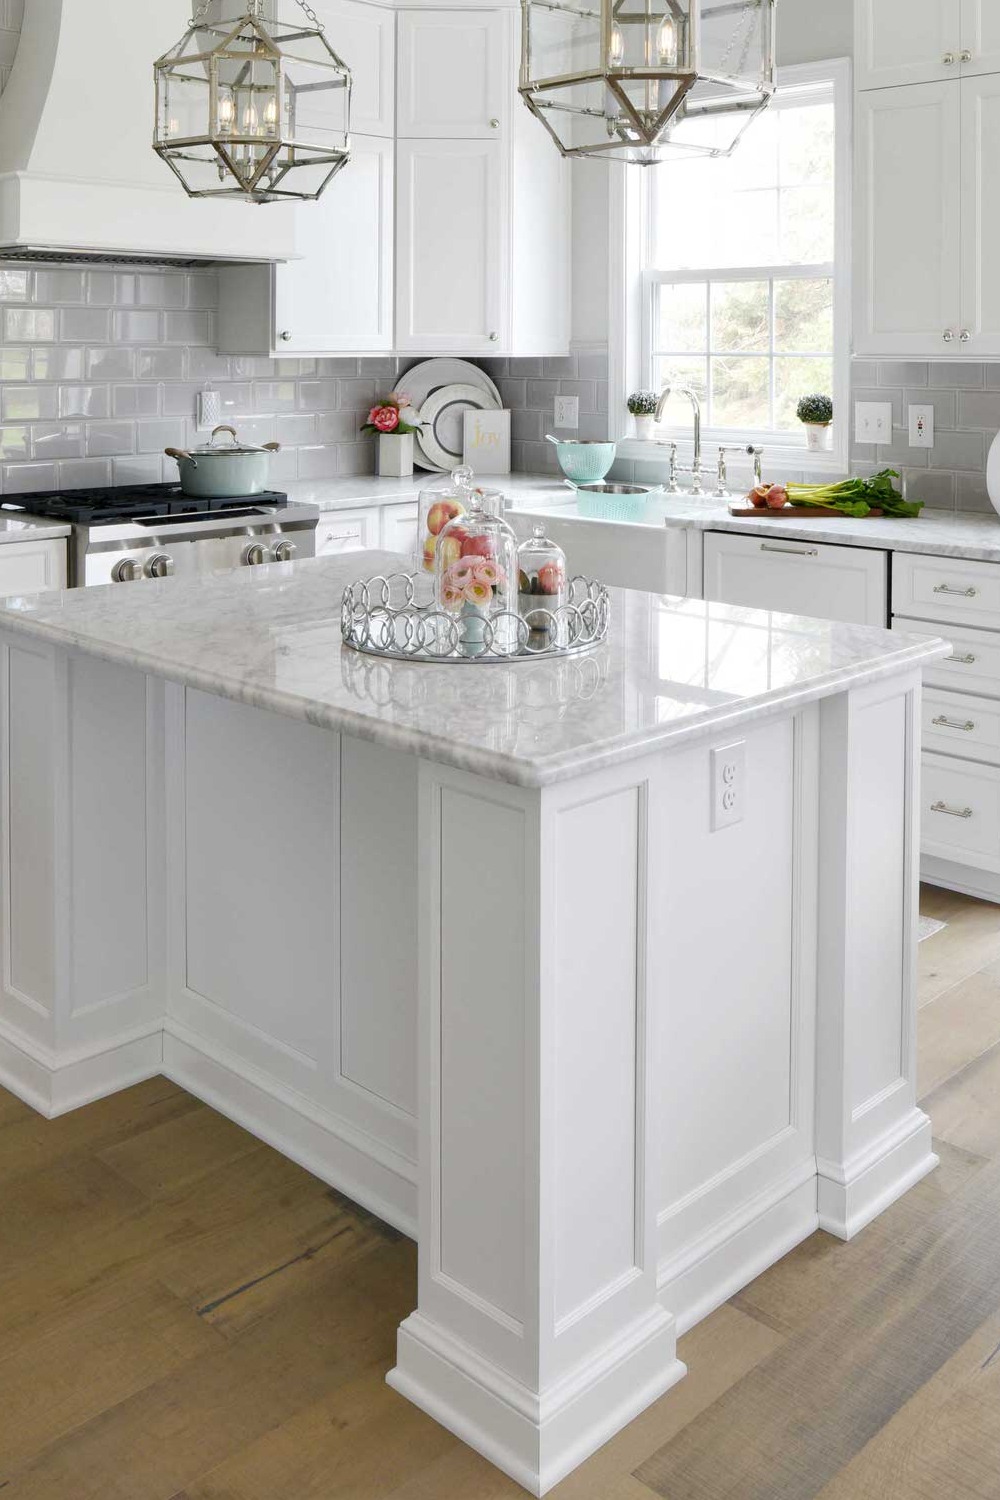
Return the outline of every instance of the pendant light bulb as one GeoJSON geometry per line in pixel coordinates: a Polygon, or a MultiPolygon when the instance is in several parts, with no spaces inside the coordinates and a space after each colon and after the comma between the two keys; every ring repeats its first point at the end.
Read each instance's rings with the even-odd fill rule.
{"type": "Polygon", "coordinates": [[[612,28],[609,55],[609,61],[613,67],[619,67],[624,63],[625,47],[623,32],[615,24],[612,28]]]}
{"type": "Polygon", "coordinates": [[[666,67],[675,67],[677,62],[677,36],[675,22],[671,16],[665,15],[659,26],[657,37],[657,50],[659,65],[666,67]]]}
{"type": "Polygon", "coordinates": [[[276,96],[272,95],[269,99],[265,107],[264,114],[264,121],[269,133],[273,133],[278,122],[278,101],[276,96]]]}
{"type": "Polygon", "coordinates": [[[220,131],[228,134],[232,129],[235,117],[235,105],[233,99],[226,95],[218,101],[218,120],[220,131]]]}

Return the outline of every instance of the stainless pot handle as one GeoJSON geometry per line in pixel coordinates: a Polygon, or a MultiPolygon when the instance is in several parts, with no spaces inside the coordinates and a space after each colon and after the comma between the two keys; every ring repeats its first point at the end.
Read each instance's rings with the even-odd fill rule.
{"type": "Polygon", "coordinates": [[[280,443],[276,441],[268,442],[262,445],[264,451],[273,452],[279,452],[281,447],[280,443]]]}
{"type": "Polygon", "coordinates": [[[220,424],[213,429],[211,435],[210,444],[214,445],[215,439],[218,434],[224,432],[231,434],[234,446],[238,442],[236,430],[231,426],[227,424],[220,424]]]}
{"type": "Polygon", "coordinates": [[[193,467],[197,468],[197,462],[188,451],[179,449],[174,447],[166,447],[164,450],[165,455],[173,458],[179,462],[183,460],[190,462],[193,467]]]}

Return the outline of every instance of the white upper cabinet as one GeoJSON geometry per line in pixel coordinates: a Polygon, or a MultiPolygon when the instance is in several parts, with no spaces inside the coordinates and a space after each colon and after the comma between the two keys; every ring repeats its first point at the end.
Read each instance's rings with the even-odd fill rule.
{"type": "Polygon", "coordinates": [[[907,354],[954,357],[961,349],[960,186],[961,84],[930,83],[861,93],[857,99],[856,126],[855,289],[854,351],[860,354],[907,354]]]}
{"type": "Polygon", "coordinates": [[[394,40],[395,14],[392,10],[350,0],[312,0],[314,8],[328,29],[329,39],[335,50],[352,71],[351,132],[369,136],[392,136],[394,129],[394,40]]]}
{"type": "MultiPolygon", "coordinates": [[[[962,0],[855,0],[855,47],[858,88],[866,89],[934,81],[957,76],[961,65],[962,0]]],[[[984,0],[970,0],[978,8],[984,0]]]]}
{"type": "Polygon", "coordinates": [[[398,17],[399,80],[398,85],[398,133],[401,138],[491,138],[505,127],[512,102],[513,76],[509,45],[509,13],[503,11],[403,10],[398,17]]]}
{"type": "Polygon", "coordinates": [[[1000,279],[997,275],[996,254],[1000,234],[1000,73],[963,80],[961,87],[962,129],[962,206],[961,229],[962,255],[960,343],[964,352],[977,357],[1000,355],[1000,279]]]}
{"type": "Polygon", "coordinates": [[[855,0],[855,26],[857,83],[860,90],[934,81],[1000,71],[1000,5],[997,0],[855,0]]]}
{"type": "Polygon", "coordinates": [[[975,75],[1000,71],[1000,4],[995,0],[962,0],[961,67],[963,75],[975,75]]]}
{"type": "Polygon", "coordinates": [[[506,280],[502,275],[502,242],[508,215],[502,141],[482,140],[400,140],[397,147],[398,259],[400,270],[397,288],[397,346],[400,350],[499,353],[507,344],[506,280]]]}
{"type": "Polygon", "coordinates": [[[393,141],[388,138],[352,135],[351,159],[317,201],[296,206],[296,245],[301,258],[277,265],[221,268],[220,274],[219,347],[222,352],[275,354],[376,353],[393,348],[393,141]]]}

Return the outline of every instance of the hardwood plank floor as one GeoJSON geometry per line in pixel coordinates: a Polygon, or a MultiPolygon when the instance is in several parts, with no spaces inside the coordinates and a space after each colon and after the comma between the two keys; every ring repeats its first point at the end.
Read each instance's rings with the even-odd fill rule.
{"type": "MultiPolygon", "coordinates": [[[[515,1500],[521,1489],[385,1386],[397,1325],[415,1303],[415,1249],[408,1241],[165,1080],[156,1079],[55,1121],[46,1121],[0,1090],[0,1489],[4,1500],[515,1500]]],[[[848,1245],[818,1233],[682,1339],[689,1376],[552,1492],[560,1500],[925,1500],[1000,1500],[1000,907],[926,889],[921,909],[949,924],[920,949],[919,1077],[938,1141],[942,1167],[848,1245]]]]}

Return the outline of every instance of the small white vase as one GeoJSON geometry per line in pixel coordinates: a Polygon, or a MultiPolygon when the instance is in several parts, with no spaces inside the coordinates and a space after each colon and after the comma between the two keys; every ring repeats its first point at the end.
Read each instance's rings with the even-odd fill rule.
{"type": "Polygon", "coordinates": [[[823,452],[830,451],[831,424],[805,423],[807,446],[808,450],[814,452],[823,452]]]}
{"type": "Polygon", "coordinates": [[[413,474],[413,434],[380,434],[378,444],[377,473],[382,477],[407,477],[413,474]]]}
{"type": "Polygon", "coordinates": [[[655,421],[655,416],[648,414],[634,414],[634,419],[636,438],[643,441],[652,440],[654,435],[655,421]]]}
{"type": "Polygon", "coordinates": [[[1000,515],[1000,431],[991,444],[988,455],[986,473],[986,480],[988,495],[995,511],[1000,515]]]}

